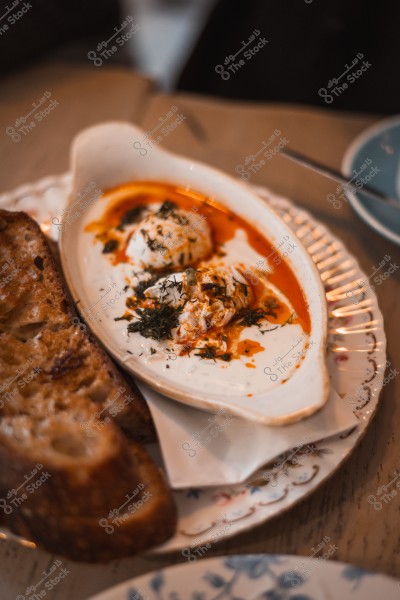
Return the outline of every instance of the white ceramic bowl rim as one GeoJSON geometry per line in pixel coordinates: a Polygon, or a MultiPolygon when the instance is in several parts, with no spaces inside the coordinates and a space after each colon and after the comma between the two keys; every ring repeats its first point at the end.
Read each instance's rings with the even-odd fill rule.
{"type": "MultiPolygon", "coordinates": [[[[234,404],[232,399],[213,398],[197,390],[190,393],[190,399],[182,392],[183,386],[161,377],[154,378],[154,372],[143,365],[140,369],[124,364],[125,368],[131,368],[135,375],[158,391],[178,400],[206,410],[216,411],[222,406],[237,415],[270,424],[283,424],[307,416],[322,406],[328,397],[329,387],[325,356],[327,320],[325,292],[315,264],[298,240],[298,250],[286,260],[296,274],[301,267],[306,277],[300,283],[310,306],[310,315],[315,346],[308,351],[300,369],[290,378],[284,388],[280,386],[268,391],[268,416],[263,415],[263,411],[234,404]],[[292,406],[291,413],[286,407],[292,406]]],[[[225,204],[255,226],[265,236],[253,214],[261,212],[267,223],[274,222],[266,236],[274,243],[284,234],[294,235],[291,231],[272,209],[243,183],[213,168],[171,153],[161,148],[153,148],[151,160],[146,166],[155,173],[149,177],[144,175],[143,180],[166,181],[191,187],[225,204]],[[253,219],[243,214],[243,206],[253,215],[253,219]],[[160,177],[155,175],[163,170],[169,175],[160,177]]],[[[140,178],[131,176],[132,165],[138,158],[132,153],[133,158],[126,156],[127,141],[143,136],[144,132],[129,123],[109,122],[85,130],[75,139],[72,150],[73,182],[73,191],[70,202],[75,200],[74,196],[88,181],[95,179],[92,169],[99,168],[98,163],[90,153],[90,145],[97,134],[97,142],[92,152],[110,151],[110,139],[115,138],[124,151],[117,164],[117,180],[114,172],[110,179],[116,186],[140,178]],[[86,155],[92,168],[91,173],[86,173],[79,163],[79,151],[86,155]],[[130,172],[128,178],[121,175],[125,168],[130,172]]],[[[66,228],[60,235],[61,256],[66,277],[75,299],[80,298],[74,274],[78,269],[78,257],[72,258],[74,252],[68,252],[71,228],[66,228]],[[77,261],[74,269],[73,260],[77,261]]],[[[116,359],[122,362],[121,354],[112,340],[102,338],[101,326],[94,322],[92,329],[116,359]]],[[[98,174],[107,179],[109,171],[103,167],[98,174]]],[[[140,165],[141,172],[146,172],[143,161],[140,165]]]]}

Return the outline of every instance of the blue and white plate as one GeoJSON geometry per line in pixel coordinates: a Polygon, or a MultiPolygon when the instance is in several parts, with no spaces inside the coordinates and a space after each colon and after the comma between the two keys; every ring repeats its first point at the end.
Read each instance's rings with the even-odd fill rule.
{"type": "Polygon", "coordinates": [[[376,231],[393,242],[400,245],[400,211],[373,200],[362,193],[362,189],[365,184],[377,189],[398,200],[400,206],[400,115],[376,123],[356,137],[345,153],[342,163],[342,171],[360,191],[356,194],[349,192],[338,186],[335,197],[331,199],[334,206],[340,207],[342,199],[348,199],[358,215],[376,231]]]}
{"type": "Polygon", "coordinates": [[[321,556],[313,558],[308,557],[277,555],[242,555],[204,559],[188,558],[191,564],[182,564],[132,579],[93,597],[92,600],[376,600],[381,597],[387,600],[398,599],[400,594],[399,582],[391,578],[353,566],[328,560],[331,549],[327,546],[321,552],[321,556]]]}

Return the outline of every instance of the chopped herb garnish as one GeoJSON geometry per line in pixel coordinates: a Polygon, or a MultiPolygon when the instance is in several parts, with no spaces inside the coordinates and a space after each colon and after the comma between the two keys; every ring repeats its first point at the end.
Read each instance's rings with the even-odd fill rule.
{"type": "Polygon", "coordinates": [[[229,363],[232,357],[231,353],[227,353],[217,354],[217,349],[213,346],[207,345],[202,348],[200,348],[198,353],[195,353],[195,356],[199,356],[203,359],[210,359],[216,362],[216,359],[219,359],[229,363]]]}
{"type": "Polygon", "coordinates": [[[212,346],[207,345],[203,348],[200,348],[198,353],[195,353],[195,356],[199,356],[203,359],[211,359],[215,362],[216,362],[217,354],[217,350],[216,348],[212,346]]]}
{"type": "Polygon", "coordinates": [[[115,239],[109,239],[105,244],[103,248],[102,253],[107,254],[105,253],[110,253],[114,251],[118,248],[119,244],[119,241],[115,239]]]}
{"type": "Polygon", "coordinates": [[[154,239],[155,240],[148,238],[146,242],[151,251],[163,250],[168,251],[168,249],[160,242],[154,239]]]}
{"type": "Polygon", "coordinates": [[[252,308],[243,309],[239,315],[240,320],[238,322],[239,325],[249,327],[255,325],[259,328],[262,326],[260,322],[268,316],[272,316],[275,320],[278,315],[273,309],[279,308],[279,305],[274,298],[269,298],[265,303],[263,308],[259,307],[254,309],[252,308]]]}
{"type": "Polygon", "coordinates": [[[176,204],[170,200],[165,200],[160,208],[157,212],[156,215],[161,218],[167,219],[169,217],[176,207],[176,204]]]}
{"type": "Polygon", "coordinates": [[[258,325],[259,321],[264,319],[265,315],[264,311],[260,308],[254,309],[248,308],[241,312],[241,319],[238,323],[238,325],[249,327],[254,325],[258,325]]]}
{"type": "Polygon", "coordinates": [[[114,317],[114,321],[123,321],[121,320],[131,321],[133,317],[133,315],[123,315],[123,316],[115,318],[114,317]]]}
{"type": "Polygon", "coordinates": [[[166,279],[161,283],[160,288],[160,292],[162,293],[163,297],[168,296],[168,290],[175,288],[176,288],[181,298],[187,294],[182,294],[183,282],[181,281],[177,281],[174,274],[173,279],[166,279]]]}
{"type": "Polygon", "coordinates": [[[145,293],[144,295],[145,290],[152,286],[158,279],[158,276],[154,276],[149,280],[145,281],[141,281],[138,285],[133,288],[136,296],[138,299],[143,300],[145,299],[145,293]]]}
{"type": "Polygon", "coordinates": [[[136,296],[139,300],[143,300],[146,298],[144,293],[148,288],[152,286],[161,278],[170,275],[170,271],[163,271],[159,272],[153,273],[149,279],[145,281],[141,281],[138,285],[133,288],[134,292],[136,296]]]}
{"type": "Polygon", "coordinates": [[[124,231],[124,226],[138,222],[141,218],[144,211],[146,207],[142,205],[139,205],[131,209],[130,209],[123,214],[121,220],[119,224],[116,228],[120,231],[124,231]]]}
{"type": "Polygon", "coordinates": [[[210,283],[205,283],[201,284],[201,290],[204,291],[212,291],[213,293],[213,297],[216,298],[223,299],[227,298],[226,292],[227,290],[227,286],[216,283],[208,282],[210,283]]]}
{"type": "Polygon", "coordinates": [[[272,316],[276,319],[277,317],[277,313],[273,310],[280,307],[279,303],[276,302],[275,298],[268,298],[265,303],[265,307],[266,309],[265,314],[268,315],[272,316]]]}
{"type": "Polygon", "coordinates": [[[151,346],[150,351],[151,355],[155,355],[153,354],[157,353],[157,350],[152,347],[151,346]]]}
{"type": "Polygon", "coordinates": [[[292,324],[293,323],[293,319],[296,318],[296,313],[293,312],[284,323],[281,324],[281,327],[283,327],[288,324],[292,324]]]}
{"type": "Polygon", "coordinates": [[[244,283],[239,281],[233,277],[233,279],[236,285],[240,287],[246,297],[248,296],[248,291],[249,287],[248,285],[244,283]]]}
{"type": "Polygon", "coordinates": [[[128,333],[138,332],[144,337],[159,340],[172,338],[172,329],[178,327],[179,323],[179,315],[181,311],[181,307],[173,307],[166,304],[162,304],[158,307],[142,309],[136,309],[138,320],[128,325],[128,333]]]}
{"type": "Polygon", "coordinates": [[[187,343],[182,346],[182,351],[183,353],[187,353],[190,358],[190,353],[192,349],[192,346],[189,344],[187,343]]]}
{"type": "Polygon", "coordinates": [[[262,330],[260,328],[260,333],[262,334],[267,333],[273,331],[278,328],[278,325],[270,329],[262,330]]]}
{"type": "Polygon", "coordinates": [[[162,219],[169,219],[180,225],[184,226],[189,224],[189,220],[188,217],[178,214],[175,210],[177,207],[175,203],[170,200],[166,200],[155,214],[158,217],[162,219]]]}
{"type": "Polygon", "coordinates": [[[143,235],[146,239],[146,243],[150,250],[153,252],[160,250],[163,250],[168,251],[168,249],[160,242],[155,239],[151,239],[149,235],[145,230],[141,230],[141,231],[143,235]]]}

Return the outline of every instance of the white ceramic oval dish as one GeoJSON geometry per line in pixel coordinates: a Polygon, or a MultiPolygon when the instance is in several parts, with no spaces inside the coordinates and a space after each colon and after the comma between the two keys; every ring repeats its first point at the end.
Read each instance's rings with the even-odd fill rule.
{"type": "Polygon", "coordinates": [[[102,306],[99,317],[90,321],[91,329],[117,361],[132,374],[161,393],[181,402],[212,412],[223,409],[232,414],[270,425],[282,425],[302,419],[322,407],[328,397],[329,380],[325,359],[327,328],[327,314],[325,293],[317,270],[309,255],[291,231],[272,209],[243,184],[220,171],[154,146],[145,153],[138,151],[136,142],[144,138],[144,132],[129,123],[108,122],[85,130],[75,138],[72,148],[72,166],[73,186],[69,202],[70,212],[64,218],[60,236],[61,259],[66,279],[75,302],[84,316],[88,314],[82,307],[102,306]],[[87,224],[99,218],[111,200],[107,194],[94,200],[83,200],[88,190],[108,190],[117,186],[139,181],[168,183],[212,198],[246,220],[276,247],[284,240],[291,240],[295,249],[289,254],[281,251],[300,284],[309,308],[311,332],[307,340],[300,343],[301,325],[292,324],[265,335],[266,349],[257,356],[256,368],[246,369],[243,361],[237,360],[222,364],[196,357],[178,356],[172,361],[165,343],[153,356],[155,343],[138,334],[128,335],[126,322],[113,320],[123,312],[124,300],[117,307],[100,304],[104,290],[119,289],[114,279],[115,272],[99,246],[85,230],[87,224]],[[301,355],[296,368],[283,368],[294,355],[301,355]],[[281,371],[271,378],[274,368],[281,371]]]}

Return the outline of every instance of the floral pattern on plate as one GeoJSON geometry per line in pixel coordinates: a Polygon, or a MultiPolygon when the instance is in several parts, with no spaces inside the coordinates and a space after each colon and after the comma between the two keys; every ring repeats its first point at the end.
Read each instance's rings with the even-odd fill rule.
{"type": "Polygon", "coordinates": [[[398,581],[360,568],[331,561],[321,561],[316,564],[314,559],[292,556],[259,554],[261,555],[241,555],[214,558],[200,561],[196,564],[180,565],[145,575],[117,586],[92,598],[92,600],[351,600],[375,600],[380,597],[390,600],[398,597],[399,591],[398,581]]]}

